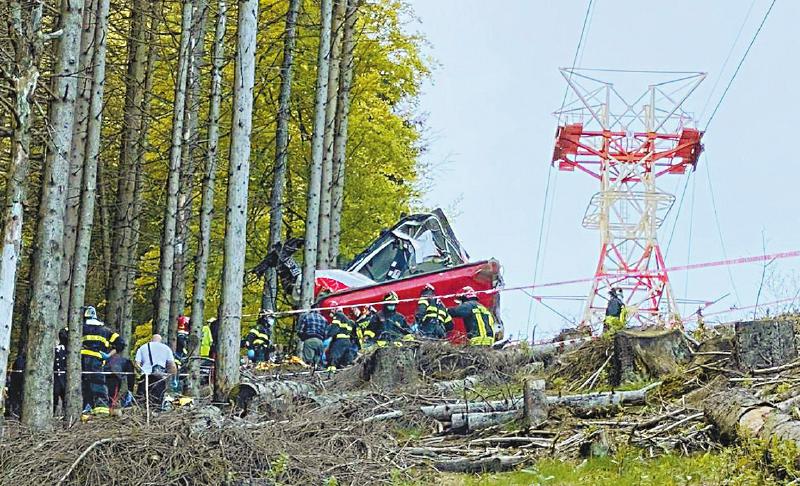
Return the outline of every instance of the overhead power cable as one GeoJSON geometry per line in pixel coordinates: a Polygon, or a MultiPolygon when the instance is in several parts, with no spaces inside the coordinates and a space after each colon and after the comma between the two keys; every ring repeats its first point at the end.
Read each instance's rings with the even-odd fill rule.
{"type": "Polygon", "coordinates": [[[736,69],[733,74],[710,116],[703,131],[707,131],[716,114],[741,68],[756,40],[763,28],[777,0],[773,0],[762,19],[760,24],[738,64],[736,69]]]}
{"type": "MultiPolygon", "coordinates": [[[[533,282],[535,283],[537,278],[542,254],[542,247],[548,208],[552,174],[552,170],[548,170],[547,179],[546,177],[544,200],[540,222],[539,233],[533,275],[533,282]]],[[[594,0],[589,0],[586,8],[579,38],[573,57],[572,65],[572,69],[575,69],[590,23],[590,18],[594,0]]],[[[560,125],[563,110],[566,103],[569,87],[567,86],[564,91],[557,124],[560,125]]],[[[531,320],[533,313],[533,301],[530,301],[526,326],[526,337],[530,330],[531,320]]],[[[572,73],[570,71],[570,78],[572,73]]]]}

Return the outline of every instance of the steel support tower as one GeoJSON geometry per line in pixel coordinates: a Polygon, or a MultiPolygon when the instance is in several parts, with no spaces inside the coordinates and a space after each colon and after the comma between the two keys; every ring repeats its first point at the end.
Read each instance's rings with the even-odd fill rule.
{"type": "Polygon", "coordinates": [[[611,288],[622,289],[631,325],[669,325],[681,322],[657,234],[675,200],[675,196],[658,188],[662,176],[686,173],[695,169],[702,149],[702,132],[693,127],[692,117],[683,109],[683,105],[705,77],[705,73],[688,72],[682,73],[668,73],[574,69],[560,69],[572,95],[556,113],[559,120],[552,163],[563,171],[581,171],[596,179],[601,189],[592,196],[583,219],[583,227],[599,231],[601,244],[599,260],[585,306],[582,324],[592,326],[595,331],[600,327],[611,288]],[[646,75],[651,84],[641,93],[641,75],[646,75]],[[623,88],[635,85],[633,97],[623,88]],[[593,76],[601,71],[605,80],[593,76]]]}

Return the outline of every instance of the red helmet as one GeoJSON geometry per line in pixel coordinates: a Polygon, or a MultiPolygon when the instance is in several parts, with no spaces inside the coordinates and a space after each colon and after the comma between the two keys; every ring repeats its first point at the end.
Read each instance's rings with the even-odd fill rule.
{"type": "Polygon", "coordinates": [[[464,298],[467,299],[477,299],[477,292],[470,286],[466,286],[462,288],[461,292],[464,298]]]}
{"type": "Polygon", "coordinates": [[[340,305],[338,301],[334,300],[330,300],[329,302],[328,300],[326,307],[328,307],[331,312],[335,312],[340,310],[340,305]]]}

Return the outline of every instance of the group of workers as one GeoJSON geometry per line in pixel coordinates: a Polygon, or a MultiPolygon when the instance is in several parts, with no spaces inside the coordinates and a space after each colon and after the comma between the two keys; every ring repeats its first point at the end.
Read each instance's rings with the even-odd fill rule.
{"type": "Polygon", "coordinates": [[[327,318],[319,310],[312,310],[302,315],[299,320],[300,337],[302,341],[302,357],[304,362],[315,367],[321,367],[325,362],[330,370],[347,366],[355,359],[358,351],[375,346],[402,345],[403,341],[414,340],[416,336],[433,339],[442,339],[453,330],[453,318],[463,318],[467,342],[473,346],[492,346],[495,342],[495,319],[490,310],[480,303],[477,292],[471,287],[464,287],[456,298],[457,305],[449,308],[436,295],[434,285],[426,284],[419,297],[412,325],[396,310],[400,300],[396,292],[389,292],[384,297],[379,310],[371,306],[353,307],[349,309],[352,317],[348,316],[337,301],[327,302],[327,318]]]}

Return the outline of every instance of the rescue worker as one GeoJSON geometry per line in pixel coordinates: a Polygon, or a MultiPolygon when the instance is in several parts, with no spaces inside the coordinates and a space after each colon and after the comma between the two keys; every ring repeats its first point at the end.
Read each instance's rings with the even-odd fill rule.
{"type": "Polygon", "coordinates": [[[212,330],[211,325],[216,322],[216,318],[210,318],[202,328],[202,334],[199,353],[200,353],[200,357],[209,358],[211,355],[214,343],[212,330]]]}
{"type": "Polygon", "coordinates": [[[618,288],[613,288],[609,290],[609,299],[604,320],[605,330],[607,332],[615,333],[625,327],[625,324],[627,320],[627,312],[622,297],[622,291],[618,288]]]}
{"type": "Polygon", "coordinates": [[[269,335],[270,331],[266,320],[259,318],[259,319],[255,327],[251,328],[243,342],[243,346],[248,350],[248,356],[253,355],[251,359],[254,363],[259,363],[267,360],[267,353],[270,340],[269,335]]]}
{"type": "Polygon", "coordinates": [[[177,319],[177,338],[175,354],[181,358],[186,356],[186,345],[187,345],[190,328],[190,318],[184,315],[180,315],[177,319]]]}
{"type": "Polygon", "coordinates": [[[494,344],[494,329],[495,321],[494,317],[490,311],[478,301],[478,297],[476,292],[471,286],[467,286],[462,289],[461,301],[457,306],[447,309],[450,316],[463,319],[466,333],[470,346],[490,346],[494,344]]]}
{"type": "Polygon", "coordinates": [[[90,412],[96,415],[109,415],[109,400],[105,377],[103,370],[104,362],[112,355],[123,350],[126,345],[117,333],[112,331],[97,319],[97,314],[94,306],[85,307],[84,318],[81,356],[82,372],[82,382],[84,406],[84,412],[90,412]]]}
{"type": "Polygon", "coordinates": [[[136,375],[136,371],[132,361],[128,357],[121,354],[115,354],[106,361],[104,371],[112,374],[105,375],[110,401],[112,408],[130,406],[133,400],[132,390],[134,390],[136,375]],[[122,396],[122,384],[127,383],[127,392],[122,396]]]}
{"type": "Polygon", "coordinates": [[[415,315],[415,320],[420,332],[421,336],[437,339],[443,339],[446,334],[446,328],[451,327],[452,318],[447,311],[447,309],[438,297],[435,297],[435,287],[428,282],[422,290],[415,315]]]}
{"type": "Polygon", "coordinates": [[[369,329],[377,336],[376,342],[378,346],[385,346],[389,343],[394,343],[399,345],[401,340],[413,339],[413,335],[404,317],[397,312],[397,305],[399,302],[399,297],[393,290],[385,295],[381,311],[373,315],[370,321],[369,329]]]}
{"type": "Polygon", "coordinates": [[[328,322],[325,318],[319,311],[313,309],[308,312],[300,316],[298,321],[299,335],[302,342],[302,360],[313,368],[320,366],[322,362],[324,351],[323,341],[326,337],[328,330],[328,322]]]}
{"type": "Polygon", "coordinates": [[[53,412],[57,412],[59,401],[64,411],[66,404],[65,398],[66,396],[66,373],[67,359],[68,329],[63,327],[58,334],[58,343],[55,347],[54,371],[53,384],[53,412]]]}
{"type": "Polygon", "coordinates": [[[327,338],[331,338],[331,343],[329,347],[329,365],[328,370],[331,371],[351,365],[354,358],[352,345],[353,339],[357,339],[354,322],[346,316],[336,301],[331,301],[328,305],[334,309],[330,312],[331,323],[328,329],[327,338]]]}
{"type": "Polygon", "coordinates": [[[372,316],[376,314],[376,310],[371,306],[364,306],[363,308],[353,307],[353,312],[355,319],[356,332],[357,338],[356,345],[357,349],[365,349],[374,345],[376,340],[376,334],[370,327],[372,316]]]}

